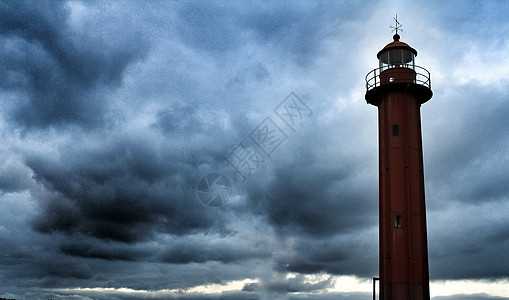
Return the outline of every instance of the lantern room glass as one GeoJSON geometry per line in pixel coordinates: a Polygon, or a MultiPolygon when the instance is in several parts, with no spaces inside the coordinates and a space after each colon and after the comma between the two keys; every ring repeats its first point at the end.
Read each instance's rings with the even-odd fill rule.
{"type": "Polygon", "coordinates": [[[379,58],[380,70],[382,72],[390,68],[409,68],[415,70],[415,58],[414,53],[408,50],[404,49],[396,49],[390,50],[385,52],[381,54],[379,58]]]}

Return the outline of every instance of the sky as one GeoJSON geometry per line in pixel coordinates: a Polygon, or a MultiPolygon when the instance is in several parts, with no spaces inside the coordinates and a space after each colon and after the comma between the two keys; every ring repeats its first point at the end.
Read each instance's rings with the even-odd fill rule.
{"type": "Polygon", "coordinates": [[[509,3],[500,1],[385,1],[0,1],[0,297],[20,299],[286,299],[290,300],[371,299],[372,278],[378,275],[378,110],[365,102],[365,75],[379,65],[375,54],[391,41],[395,14],[403,26],[400,39],[417,50],[416,64],[430,70],[433,98],[421,107],[431,295],[434,300],[509,299],[509,120],[509,18],[509,3]]]}

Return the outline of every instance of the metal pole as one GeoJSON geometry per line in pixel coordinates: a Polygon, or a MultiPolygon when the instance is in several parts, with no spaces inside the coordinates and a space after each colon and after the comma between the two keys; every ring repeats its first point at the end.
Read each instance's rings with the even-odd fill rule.
{"type": "Polygon", "coordinates": [[[376,300],[376,281],[380,279],[377,277],[373,277],[373,300],[376,300]]]}

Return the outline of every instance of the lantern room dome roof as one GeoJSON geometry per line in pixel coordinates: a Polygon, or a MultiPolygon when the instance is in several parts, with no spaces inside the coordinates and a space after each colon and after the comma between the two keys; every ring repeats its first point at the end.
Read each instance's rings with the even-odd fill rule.
{"type": "Polygon", "coordinates": [[[416,57],[417,55],[417,51],[413,48],[408,45],[408,44],[399,41],[400,37],[397,33],[393,37],[394,41],[386,45],[383,49],[378,52],[377,57],[378,58],[385,52],[391,50],[401,49],[405,49],[411,51],[416,57]]]}

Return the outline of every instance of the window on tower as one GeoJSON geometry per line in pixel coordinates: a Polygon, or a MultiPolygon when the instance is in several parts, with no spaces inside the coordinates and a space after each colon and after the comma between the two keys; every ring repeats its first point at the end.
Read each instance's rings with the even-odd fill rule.
{"type": "Polygon", "coordinates": [[[395,218],[395,222],[394,224],[395,228],[402,228],[402,216],[400,215],[396,215],[395,218]]]}
{"type": "Polygon", "coordinates": [[[393,124],[392,127],[392,136],[399,136],[399,124],[393,124]]]}

